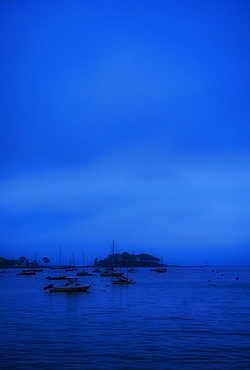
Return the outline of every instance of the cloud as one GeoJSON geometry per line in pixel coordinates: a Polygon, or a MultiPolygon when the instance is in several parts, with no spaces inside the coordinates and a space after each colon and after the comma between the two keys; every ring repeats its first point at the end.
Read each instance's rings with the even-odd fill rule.
{"type": "Polygon", "coordinates": [[[2,215],[5,211],[10,217],[23,217],[26,223],[29,218],[34,219],[37,227],[42,226],[39,235],[43,234],[50,238],[68,238],[75,242],[85,238],[100,242],[114,236],[130,243],[167,245],[208,246],[226,245],[230,243],[246,243],[250,238],[247,221],[250,215],[250,187],[249,166],[246,160],[241,158],[233,161],[208,161],[200,163],[171,162],[167,164],[157,162],[154,167],[154,160],[134,165],[130,158],[120,160],[111,161],[104,160],[88,168],[81,167],[58,171],[51,171],[13,179],[9,182],[1,185],[0,189],[3,196],[1,200],[2,215]],[[45,222],[46,213],[54,226],[49,228],[45,222]]]}

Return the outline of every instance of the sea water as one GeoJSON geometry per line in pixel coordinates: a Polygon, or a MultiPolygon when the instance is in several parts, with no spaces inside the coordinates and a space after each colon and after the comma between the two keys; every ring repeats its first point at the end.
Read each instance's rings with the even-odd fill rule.
{"type": "MultiPolygon", "coordinates": [[[[1,310],[0,353],[0,369],[7,369],[145,369],[250,369],[250,266],[222,266],[220,267],[171,267],[164,273],[158,273],[147,268],[140,268],[130,276],[135,282],[129,285],[112,285],[109,277],[102,277],[97,272],[90,276],[81,276],[79,281],[92,284],[88,292],[70,293],[50,293],[42,288],[52,282],[45,277],[59,272],[46,269],[32,276],[17,276],[17,269],[7,269],[0,277],[1,310]]],[[[52,281],[55,285],[61,281],[52,281]]]]}

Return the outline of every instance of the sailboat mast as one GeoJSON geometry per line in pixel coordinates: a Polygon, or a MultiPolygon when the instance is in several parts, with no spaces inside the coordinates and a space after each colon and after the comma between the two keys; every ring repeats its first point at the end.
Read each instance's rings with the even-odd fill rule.
{"type": "Polygon", "coordinates": [[[84,251],[82,251],[82,255],[83,263],[83,268],[85,264],[84,255],[84,251]]]}
{"type": "Polygon", "coordinates": [[[114,240],[112,241],[111,252],[112,266],[114,268],[115,261],[114,260],[114,240]]]}
{"type": "Polygon", "coordinates": [[[60,267],[61,265],[61,246],[59,247],[60,259],[60,267]]]}

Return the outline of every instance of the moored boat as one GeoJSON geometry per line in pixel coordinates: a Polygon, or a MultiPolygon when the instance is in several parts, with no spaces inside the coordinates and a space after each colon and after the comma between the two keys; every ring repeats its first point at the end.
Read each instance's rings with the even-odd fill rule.
{"type": "Polygon", "coordinates": [[[123,274],[123,272],[119,272],[115,270],[113,270],[105,269],[104,271],[100,273],[100,276],[105,276],[109,277],[118,276],[122,276],[123,274]]]}
{"type": "Polygon", "coordinates": [[[73,271],[77,270],[77,268],[66,268],[65,271],[73,271]]]}
{"type": "Polygon", "coordinates": [[[23,270],[23,271],[16,274],[17,275],[34,275],[37,273],[35,271],[29,270],[23,270]]]}
{"type": "Polygon", "coordinates": [[[95,268],[95,270],[93,270],[93,272],[98,273],[102,272],[101,271],[99,268],[95,268]]]}
{"type": "Polygon", "coordinates": [[[85,292],[89,289],[90,285],[80,283],[77,277],[67,277],[65,285],[57,285],[49,284],[48,286],[44,287],[44,291],[45,290],[49,289],[49,292],[85,292]]]}
{"type": "Polygon", "coordinates": [[[33,269],[29,271],[39,272],[42,272],[44,270],[40,269],[33,269]]]}
{"type": "Polygon", "coordinates": [[[157,268],[149,270],[151,271],[155,271],[161,273],[163,273],[167,271],[167,268],[163,268],[159,267],[157,268]]]}
{"type": "Polygon", "coordinates": [[[93,274],[87,271],[83,270],[80,272],[76,273],[76,276],[92,276],[93,274]]]}
{"type": "Polygon", "coordinates": [[[121,276],[116,276],[115,278],[111,279],[112,283],[115,284],[131,284],[133,280],[128,278],[129,277],[121,276]]]}
{"type": "Polygon", "coordinates": [[[58,276],[50,276],[46,277],[46,279],[53,280],[63,280],[67,279],[67,276],[65,275],[60,275],[58,276]]]}

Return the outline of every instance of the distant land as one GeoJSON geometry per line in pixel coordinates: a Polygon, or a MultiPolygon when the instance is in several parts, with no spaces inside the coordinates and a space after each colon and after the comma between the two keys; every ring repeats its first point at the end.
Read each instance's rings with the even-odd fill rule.
{"type": "MultiPolygon", "coordinates": [[[[161,262],[159,257],[154,257],[150,254],[142,253],[137,255],[135,254],[130,254],[127,252],[120,253],[122,254],[114,253],[109,255],[103,259],[94,258],[93,264],[84,266],[85,267],[102,267],[106,268],[111,267],[202,267],[202,265],[197,266],[188,265],[182,266],[174,264],[165,264],[161,262]]],[[[34,259],[31,263],[26,257],[21,257],[18,259],[8,259],[0,256],[0,268],[16,268],[20,267],[27,268],[50,267],[51,268],[68,268],[73,266],[69,264],[58,265],[52,264],[48,257],[42,257],[42,263],[40,264],[34,259]]],[[[208,267],[207,261],[206,263],[203,267],[208,267]]],[[[83,267],[82,265],[78,265],[74,267],[83,267]]]]}
{"type": "MultiPolygon", "coordinates": [[[[151,256],[153,255],[144,253],[138,254],[131,254],[124,252],[120,254],[116,253],[108,255],[106,258],[102,259],[95,258],[93,265],[87,265],[90,267],[94,266],[95,267],[158,267],[177,266],[175,265],[168,265],[161,263],[160,258],[151,256]]],[[[26,257],[21,257],[18,259],[7,259],[3,257],[0,257],[0,268],[31,267],[35,267],[34,268],[43,266],[47,265],[51,266],[49,258],[45,257],[43,259],[44,264],[40,264],[34,259],[31,263],[26,257]]]]}

